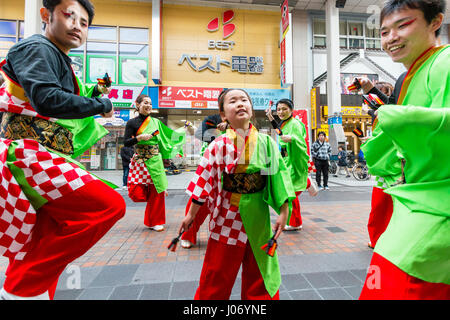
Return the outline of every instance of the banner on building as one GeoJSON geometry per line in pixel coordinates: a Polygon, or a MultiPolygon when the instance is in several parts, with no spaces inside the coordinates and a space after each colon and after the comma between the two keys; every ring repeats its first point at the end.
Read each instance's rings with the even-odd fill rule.
{"type": "Polygon", "coordinates": [[[159,89],[159,108],[207,108],[218,109],[217,99],[224,88],[189,87],[160,86],[159,89]]]}
{"type": "Polygon", "coordinates": [[[306,141],[308,154],[310,154],[310,135],[309,131],[310,131],[309,127],[308,114],[308,110],[306,109],[297,109],[293,110],[293,117],[299,120],[305,125],[306,135],[306,141]]]}

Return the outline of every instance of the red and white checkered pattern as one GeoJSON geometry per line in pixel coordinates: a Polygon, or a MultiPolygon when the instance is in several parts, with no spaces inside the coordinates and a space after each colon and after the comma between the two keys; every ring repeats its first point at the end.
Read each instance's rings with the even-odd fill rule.
{"type": "Polygon", "coordinates": [[[6,161],[9,147],[11,140],[0,139],[0,206],[2,210],[0,217],[0,254],[9,258],[23,259],[24,253],[19,253],[25,243],[29,241],[32,229],[36,219],[36,212],[22,191],[19,185],[7,166],[6,161]]]}
{"type": "Polygon", "coordinates": [[[34,109],[29,102],[21,100],[7,91],[5,86],[6,84],[5,82],[0,89],[0,112],[8,112],[20,114],[45,119],[54,122],[58,120],[56,119],[43,116],[39,115],[34,109]]]}
{"type": "Polygon", "coordinates": [[[241,153],[230,139],[226,135],[222,135],[210,144],[203,157],[198,167],[195,175],[188,186],[186,191],[194,199],[202,202],[209,201],[213,208],[210,226],[211,237],[218,241],[231,245],[245,246],[247,241],[247,237],[238,208],[230,203],[232,193],[222,189],[221,183],[221,177],[223,172],[230,173],[234,172],[241,153]]]}
{"type": "Polygon", "coordinates": [[[137,163],[135,160],[134,155],[130,162],[129,167],[130,169],[127,183],[130,184],[153,184],[150,173],[149,173],[147,168],[144,162],[137,163]]]}
{"type": "Polygon", "coordinates": [[[308,161],[308,173],[316,172],[316,170],[313,160],[312,162],[310,158],[308,161]]]}
{"type": "Polygon", "coordinates": [[[57,199],[70,193],[88,183],[97,179],[74,164],[55,154],[48,151],[36,141],[28,139],[14,141],[0,138],[0,168],[1,172],[0,199],[0,206],[3,210],[0,215],[0,254],[10,258],[23,259],[26,253],[22,251],[24,244],[29,241],[36,218],[36,212],[6,164],[8,150],[13,142],[16,146],[14,152],[16,159],[12,164],[21,169],[28,184],[47,201],[57,199]]]}

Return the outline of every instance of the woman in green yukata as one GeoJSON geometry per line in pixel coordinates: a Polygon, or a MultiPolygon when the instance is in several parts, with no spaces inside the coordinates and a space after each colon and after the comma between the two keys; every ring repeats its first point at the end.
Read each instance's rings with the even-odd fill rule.
{"type": "Polygon", "coordinates": [[[128,147],[135,146],[136,151],[130,162],[130,170],[128,180],[128,193],[131,199],[136,202],[148,202],[145,211],[144,224],[151,229],[158,231],[163,231],[165,222],[165,197],[167,193],[168,182],[166,176],[163,161],[163,159],[171,159],[181,152],[185,141],[185,127],[192,135],[194,130],[192,123],[186,122],[184,127],[174,130],[170,129],[159,120],[155,118],[151,117],[152,106],[152,102],[149,96],[145,95],[140,95],[136,100],[136,110],[139,112],[138,116],[128,121],[126,126],[124,140],[124,145],[128,147]]]}

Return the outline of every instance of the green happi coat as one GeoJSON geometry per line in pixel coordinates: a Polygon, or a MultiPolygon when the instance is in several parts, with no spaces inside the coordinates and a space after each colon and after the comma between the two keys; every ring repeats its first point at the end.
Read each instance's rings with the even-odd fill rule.
{"type": "Polygon", "coordinates": [[[288,135],[292,138],[291,142],[285,142],[279,137],[278,137],[280,148],[286,148],[287,156],[283,158],[290,173],[295,192],[304,191],[307,185],[308,171],[308,161],[309,157],[307,152],[306,137],[306,130],[304,124],[297,119],[291,117],[289,120],[285,121],[281,124],[281,128],[283,135],[288,135]]]}
{"type": "Polygon", "coordinates": [[[398,103],[405,106],[384,106],[379,109],[378,120],[372,138],[362,147],[371,173],[387,178],[390,187],[384,191],[392,196],[394,205],[393,214],[389,225],[376,244],[375,251],[408,274],[428,282],[450,284],[450,204],[448,200],[450,193],[450,152],[448,146],[450,139],[450,108],[450,80],[450,46],[430,48],[411,66],[403,84],[398,103]],[[402,175],[401,159],[405,159],[404,174],[406,183],[392,186],[402,175]]]}
{"type": "Polygon", "coordinates": [[[144,134],[152,134],[158,129],[159,133],[147,141],[142,141],[138,142],[138,145],[158,145],[159,150],[158,154],[145,161],[146,167],[150,175],[156,189],[159,194],[168,188],[168,183],[162,159],[169,159],[173,158],[178,154],[182,154],[182,146],[184,145],[186,136],[184,127],[174,130],[170,129],[159,120],[152,117],[148,116],[137,132],[137,135],[144,134]]]}

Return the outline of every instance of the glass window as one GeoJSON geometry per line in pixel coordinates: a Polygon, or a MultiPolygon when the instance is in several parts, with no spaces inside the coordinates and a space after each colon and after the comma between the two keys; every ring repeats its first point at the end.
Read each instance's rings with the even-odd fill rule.
{"type": "Polygon", "coordinates": [[[366,48],[371,49],[381,49],[381,44],[380,40],[372,39],[366,39],[366,48]]]}
{"type": "Polygon", "coordinates": [[[313,33],[316,35],[325,35],[326,33],[326,29],[325,22],[326,21],[322,20],[315,19],[313,23],[313,33]]]}
{"type": "Polygon", "coordinates": [[[347,48],[347,38],[340,38],[340,48],[347,48]]]}
{"type": "Polygon", "coordinates": [[[349,43],[349,48],[357,49],[361,49],[364,48],[364,40],[362,39],[358,39],[350,38],[348,39],[349,43]]]}
{"type": "Polygon", "coordinates": [[[108,27],[92,26],[90,27],[89,28],[88,35],[88,39],[93,40],[103,40],[116,41],[117,39],[117,28],[115,27],[108,27]]]}
{"type": "Polygon", "coordinates": [[[135,84],[148,84],[148,64],[147,59],[125,58],[121,58],[121,70],[120,83],[135,84]]]}
{"type": "Polygon", "coordinates": [[[342,35],[347,35],[347,25],[346,21],[339,21],[339,34],[342,35]]]}
{"type": "Polygon", "coordinates": [[[119,46],[119,54],[122,55],[128,56],[143,57],[148,57],[149,55],[149,47],[148,45],[140,44],[125,44],[121,43],[119,46]]]}
{"type": "Polygon", "coordinates": [[[112,55],[116,55],[117,51],[117,43],[98,42],[94,42],[90,41],[88,42],[87,43],[87,53],[90,54],[98,54],[102,55],[105,54],[112,55]]]}
{"type": "Polygon", "coordinates": [[[149,33],[148,29],[130,28],[120,27],[120,42],[141,42],[148,43],[149,41],[149,33]]]}
{"type": "Polygon", "coordinates": [[[366,24],[366,37],[369,38],[380,38],[380,29],[374,28],[368,28],[366,24]]]}
{"type": "Polygon", "coordinates": [[[363,36],[363,23],[361,22],[348,22],[349,30],[349,35],[352,36],[363,36]]]}
{"type": "Polygon", "coordinates": [[[87,81],[91,83],[97,83],[97,79],[105,77],[105,73],[108,73],[109,77],[111,77],[112,82],[115,83],[116,81],[116,61],[115,57],[101,56],[88,56],[88,69],[89,71],[87,77],[88,77],[87,81]]]}
{"type": "Polygon", "coordinates": [[[315,36],[314,39],[314,47],[325,47],[326,45],[326,38],[324,37],[319,37],[315,36]]]}
{"type": "Polygon", "coordinates": [[[0,35],[7,35],[16,36],[17,32],[17,21],[12,21],[2,20],[4,21],[0,21],[0,35]]]}
{"type": "Polygon", "coordinates": [[[16,38],[14,37],[0,37],[0,49],[8,49],[14,45],[16,41],[16,38]]]}

